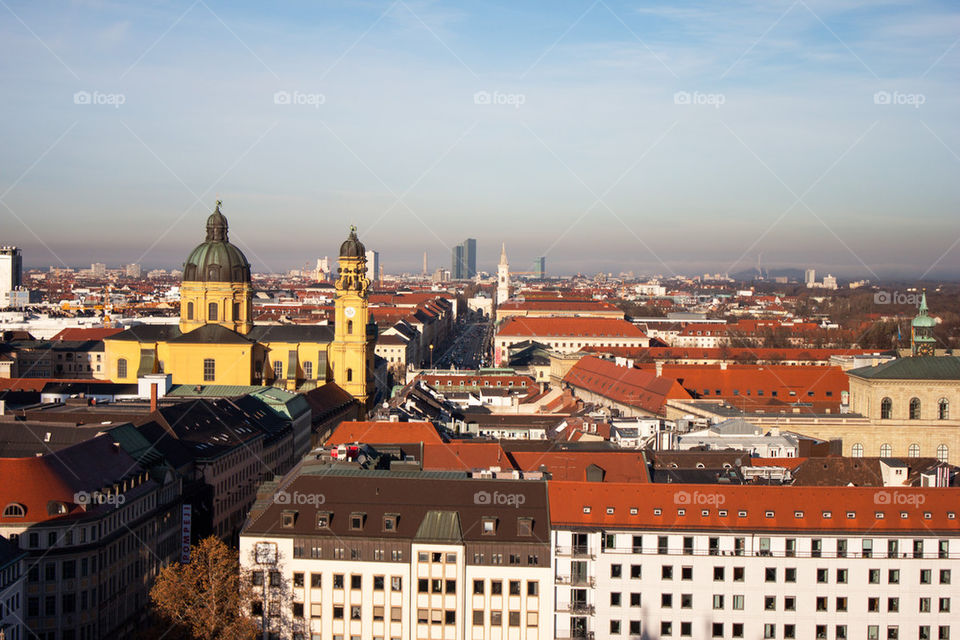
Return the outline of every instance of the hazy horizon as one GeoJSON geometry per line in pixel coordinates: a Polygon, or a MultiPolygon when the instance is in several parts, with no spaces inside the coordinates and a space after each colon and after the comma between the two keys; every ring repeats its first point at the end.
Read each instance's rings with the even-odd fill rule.
{"type": "Polygon", "coordinates": [[[492,272],[504,241],[514,271],[532,271],[534,258],[546,255],[548,274],[632,272],[691,275],[752,269],[808,268],[851,279],[960,279],[960,122],[960,7],[946,2],[811,1],[711,3],[550,2],[527,3],[341,2],[274,5],[193,1],[142,3],[80,1],[0,3],[3,150],[0,154],[0,243],[22,247],[25,268],[140,262],[145,267],[177,268],[204,235],[204,220],[220,197],[233,240],[259,272],[282,272],[334,256],[352,223],[389,273],[420,272],[425,249],[431,270],[450,267],[450,249],[468,236],[478,239],[478,269],[492,272]]]}

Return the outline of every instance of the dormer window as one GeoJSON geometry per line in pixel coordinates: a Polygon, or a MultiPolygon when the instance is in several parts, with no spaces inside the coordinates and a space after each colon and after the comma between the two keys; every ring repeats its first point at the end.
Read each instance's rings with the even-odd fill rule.
{"type": "Polygon", "coordinates": [[[285,510],[281,512],[281,528],[293,528],[297,518],[297,511],[291,510],[285,510]]]}
{"type": "Polygon", "coordinates": [[[330,512],[318,512],[316,522],[316,528],[320,529],[329,528],[332,515],[330,512]]]}
{"type": "Polygon", "coordinates": [[[3,517],[25,517],[26,512],[26,508],[24,505],[17,503],[12,503],[7,505],[4,509],[3,513],[3,517]]]}
{"type": "Polygon", "coordinates": [[[398,519],[398,514],[385,514],[383,518],[383,532],[392,532],[396,531],[398,519]]]}
{"type": "Polygon", "coordinates": [[[518,535],[524,537],[528,537],[532,536],[533,532],[533,519],[531,518],[524,517],[518,519],[518,535]]]}
{"type": "Polygon", "coordinates": [[[350,514],[350,530],[362,530],[364,525],[365,519],[366,514],[361,512],[355,512],[350,514]]]}
{"type": "Polygon", "coordinates": [[[494,517],[484,517],[482,520],[482,535],[495,535],[497,526],[497,519],[494,517]]]}
{"type": "Polygon", "coordinates": [[[47,507],[48,515],[52,516],[59,515],[63,515],[67,514],[68,510],[66,505],[64,502],[56,501],[48,501],[47,507]]]}

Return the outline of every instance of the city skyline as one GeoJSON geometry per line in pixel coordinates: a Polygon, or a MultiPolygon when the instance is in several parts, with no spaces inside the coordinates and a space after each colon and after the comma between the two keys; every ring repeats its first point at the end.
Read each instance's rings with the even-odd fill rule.
{"type": "MultiPolygon", "coordinates": [[[[682,275],[747,270],[761,257],[768,269],[813,267],[848,278],[956,279],[960,273],[955,175],[960,138],[956,121],[959,11],[948,3],[892,4],[797,2],[729,6],[607,3],[532,6],[396,3],[294,7],[268,12],[254,4],[182,3],[143,10],[138,5],[11,3],[4,8],[1,77],[12,98],[2,106],[5,152],[0,155],[0,195],[4,242],[24,248],[25,267],[83,265],[102,260],[174,268],[218,196],[257,272],[280,272],[333,252],[344,228],[353,222],[364,241],[379,248],[387,272],[418,272],[423,251],[445,257],[465,234],[491,249],[506,241],[521,265],[546,255],[553,274],[631,271],[682,275]]],[[[495,250],[478,256],[478,268],[490,271],[497,260],[495,250]]]]}

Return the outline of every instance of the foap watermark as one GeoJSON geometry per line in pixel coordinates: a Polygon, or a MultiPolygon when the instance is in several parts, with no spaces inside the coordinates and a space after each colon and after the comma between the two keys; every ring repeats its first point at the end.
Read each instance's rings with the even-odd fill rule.
{"type": "Polygon", "coordinates": [[[683,490],[675,492],[674,499],[675,505],[704,506],[721,506],[726,502],[726,498],[723,494],[719,493],[695,491],[691,492],[683,490]]]}
{"type": "Polygon", "coordinates": [[[914,292],[884,291],[879,291],[874,294],[874,304],[881,305],[887,305],[891,304],[919,306],[922,298],[922,294],[914,292]]]}
{"type": "Polygon", "coordinates": [[[918,93],[902,93],[898,91],[879,91],[873,94],[874,105],[893,105],[910,106],[917,108],[926,103],[926,98],[924,94],[918,93]]]}
{"type": "Polygon", "coordinates": [[[273,98],[274,104],[279,105],[311,106],[317,109],[326,102],[326,98],[324,94],[318,93],[307,93],[296,90],[292,91],[281,90],[274,93],[273,98]]]}
{"type": "Polygon", "coordinates": [[[498,91],[489,92],[489,91],[482,90],[473,94],[473,98],[474,104],[481,105],[513,106],[516,110],[527,101],[525,94],[515,93],[506,93],[498,91]]]}
{"type": "Polygon", "coordinates": [[[725,95],[720,93],[705,93],[697,91],[692,92],[682,91],[674,93],[673,99],[675,105],[695,105],[712,106],[717,109],[726,102],[725,95]]]}
{"type": "Polygon", "coordinates": [[[79,105],[112,106],[117,109],[126,102],[125,94],[119,93],[105,93],[98,91],[92,91],[81,90],[73,94],[73,103],[79,105]]]}
{"type": "Polygon", "coordinates": [[[281,505],[287,505],[296,506],[300,505],[319,506],[325,504],[325,495],[320,493],[303,493],[298,491],[290,492],[280,490],[274,496],[274,503],[281,505]]]}
{"type": "Polygon", "coordinates": [[[81,491],[74,494],[74,503],[82,506],[99,505],[120,506],[124,504],[126,499],[124,495],[119,493],[104,493],[96,491],[92,493],[84,491],[81,491]]]}
{"type": "Polygon", "coordinates": [[[518,508],[525,503],[526,499],[525,495],[521,494],[512,494],[502,493],[498,491],[491,492],[483,491],[479,491],[474,494],[474,504],[479,505],[502,506],[518,508]]]}
{"type": "Polygon", "coordinates": [[[925,503],[926,499],[926,495],[913,493],[890,491],[877,491],[874,495],[874,504],[884,506],[919,507],[925,503]]]}

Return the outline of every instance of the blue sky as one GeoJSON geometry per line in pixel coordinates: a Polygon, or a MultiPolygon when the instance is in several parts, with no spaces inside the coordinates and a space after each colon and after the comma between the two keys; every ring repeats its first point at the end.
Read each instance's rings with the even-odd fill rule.
{"type": "Polygon", "coordinates": [[[231,3],[202,0],[179,2],[0,2],[0,233],[3,242],[21,245],[28,265],[140,262],[175,267],[203,235],[203,221],[220,196],[235,240],[261,272],[292,268],[334,253],[352,222],[389,272],[419,269],[425,249],[432,268],[449,265],[449,248],[468,236],[478,238],[480,268],[493,268],[503,241],[517,270],[528,270],[540,254],[554,273],[613,271],[668,274],[742,270],[761,260],[767,268],[811,266],[852,277],[960,277],[960,186],[955,177],[960,166],[960,10],[951,3],[816,1],[705,3],[557,2],[468,2],[231,3]]]}

